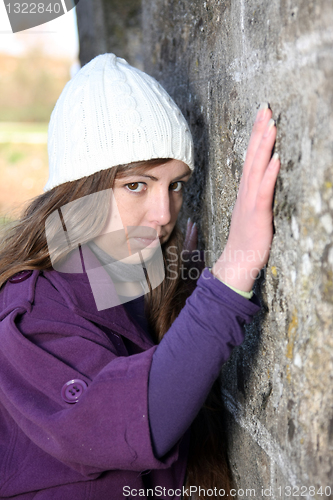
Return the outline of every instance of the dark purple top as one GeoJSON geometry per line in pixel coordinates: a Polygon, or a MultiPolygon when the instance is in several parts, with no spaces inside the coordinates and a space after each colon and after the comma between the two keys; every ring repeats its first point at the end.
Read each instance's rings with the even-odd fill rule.
{"type": "MultiPolygon", "coordinates": [[[[26,280],[6,284],[0,295],[0,452],[0,497],[23,499],[103,500],[125,498],[124,487],[137,489],[162,487],[177,490],[173,496],[162,494],[159,498],[179,498],[185,474],[188,445],[188,433],[174,445],[172,449],[159,460],[154,452],[149,423],[150,413],[148,409],[148,383],[152,360],[159,366],[157,349],[141,327],[131,320],[122,305],[98,312],[86,274],[69,274],[52,271],[41,273],[35,271],[26,280]],[[129,356],[129,345],[138,353],[129,356]]],[[[213,338],[219,337],[220,350],[229,355],[231,347],[241,342],[243,338],[241,324],[248,322],[259,309],[257,304],[242,297],[215,279],[205,270],[187,304],[160,345],[167,351],[173,336],[183,342],[182,332],[190,332],[193,343],[204,337],[200,350],[213,338]]],[[[159,370],[150,388],[159,406],[159,370]]],[[[165,374],[164,383],[166,389],[173,376],[168,365],[160,371],[165,374]]],[[[192,410],[198,403],[192,403],[196,395],[190,394],[183,403],[192,410]]],[[[189,366],[188,380],[199,375],[189,366]]],[[[208,376],[208,387],[215,375],[208,376]]],[[[171,393],[168,397],[172,405],[173,398],[171,393]]]]}

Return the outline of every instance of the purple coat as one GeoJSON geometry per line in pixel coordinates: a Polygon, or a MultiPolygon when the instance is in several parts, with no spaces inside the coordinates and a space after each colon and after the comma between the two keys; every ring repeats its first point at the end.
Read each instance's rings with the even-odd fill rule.
{"type": "Polygon", "coordinates": [[[67,274],[54,271],[40,272],[34,271],[28,279],[17,283],[7,282],[0,297],[0,498],[39,499],[106,500],[123,498],[123,486],[138,489],[157,485],[175,489],[181,488],[185,475],[188,439],[184,438],[161,460],[156,459],[152,449],[148,418],[147,396],[148,378],[153,354],[156,348],[141,329],[131,321],[122,305],[98,312],[86,274],[67,274]],[[129,343],[138,353],[128,357],[125,342],[129,343]]]}
{"type": "MultiPolygon", "coordinates": [[[[170,490],[181,489],[184,481],[189,439],[188,432],[160,461],[153,454],[148,417],[148,380],[153,354],[157,348],[141,328],[131,321],[122,305],[100,311],[97,310],[87,275],[62,273],[53,270],[42,272],[34,271],[26,280],[19,282],[8,281],[0,295],[0,498],[9,498],[45,500],[115,500],[132,497],[125,495],[123,488],[141,490],[158,486],[170,490]]],[[[233,295],[234,315],[249,319],[259,308],[223,285],[233,295]]],[[[215,322],[209,317],[213,329],[220,329],[220,317],[215,322]]],[[[169,493],[158,498],[179,498],[179,494],[173,495],[169,493]]],[[[196,305],[205,316],[205,306],[196,305]]],[[[243,339],[239,333],[235,346],[243,339]]],[[[220,289],[213,282],[209,287],[220,289]]]]}

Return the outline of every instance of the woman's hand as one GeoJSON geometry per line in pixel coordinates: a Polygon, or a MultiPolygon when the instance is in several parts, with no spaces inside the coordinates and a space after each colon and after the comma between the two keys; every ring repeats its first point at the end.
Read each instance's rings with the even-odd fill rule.
{"type": "Polygon", "coordinates": [[[189,217],[187,224],[186,234],[185,238],[183,251],[184,250],[185,251],[192,252],[197,249],[197,242],[198,238],[197,227],[196,223],[193,223],[189,217]]]}
{"type": "Polygon", "coordinates": [[[276,130],[271,111],[266,104],[260,107],[252,132],[247,152],[237,198],[233,212],[228,240],[224,251],[212,269],[212,273],[226,283],[242,291],[250,291],[258,273],[268,260],[273,234],[272,219],[273,221],[272,205],[275,185],[280,166],[278,154],[271,155],[276,137],[276,130]]]}

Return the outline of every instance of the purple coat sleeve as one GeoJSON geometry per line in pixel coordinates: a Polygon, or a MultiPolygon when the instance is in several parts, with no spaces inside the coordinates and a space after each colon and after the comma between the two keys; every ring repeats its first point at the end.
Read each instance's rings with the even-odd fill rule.
{"type": "Polygon", "coordinates": [[[149,417],[153,443],[156,456],[161,457],[173,446],[189,427],[205,400],[212,385],[219,373],[222,364],[228,359],[233,348],[241,343],[244,337],[243,324],[251,321],[252,317],[261,308],[255,296],[250,301],[236,293],[213,276],[206,268],[198,281],[196,289],[188,299],[185,306],[159,345],[154,354],[149,379],[149,417]]]}

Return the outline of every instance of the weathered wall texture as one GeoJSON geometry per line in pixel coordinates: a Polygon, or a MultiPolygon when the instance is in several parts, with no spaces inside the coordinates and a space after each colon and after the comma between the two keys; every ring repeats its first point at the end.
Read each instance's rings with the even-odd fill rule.
{"type": "Polygon", "coordinates": [[[325,486],[333,487],[333,240],[333,4],[331,0],[206,0],[143,0],[145,69],[162,83],[178,103],[189,120],[195,140],[197,168],[192,189],[185,206],[186,215],[192,213],[201,226],[205,248],[211,251],[211,262],[219,255],[225,243],[251,128],[260,102],[269,101],[278,125],[276,151],[280,153],[282,166],[277,185],[274,207],[275,236],[268,266],[256,284],[256,292],[262,300],[262,311],[248,331],[245,343],[237,349],[223,371],[222,382],[224,400],[230,413],[230,459],[238,488],[256,488],[256,498],[264,497],[260,489],[272,487],[270,498],[289,498],[287,486],[296,487],[290,492],[306,498],[325,498],[325,486]]]}
{"type": "Polygon", "coordinates": [[[142,44],[141,11],[141,0],[80,0],[76,8],[80,45],[80,52],[79,57],[82,66],[88,62],[94,57],[105,52],[113,52],[118,56],[124,58],[137,67],[143,69],[142,44]]]}

